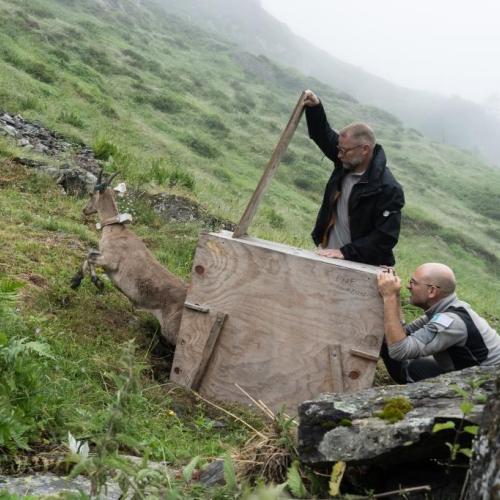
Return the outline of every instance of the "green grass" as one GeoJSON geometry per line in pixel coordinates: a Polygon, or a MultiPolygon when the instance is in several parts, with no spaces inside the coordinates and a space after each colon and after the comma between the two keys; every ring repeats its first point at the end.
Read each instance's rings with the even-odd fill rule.
{"type": "MultiPolygon", "coordinates": [[[[369,121],[386,151],[391,169],[404,186],[407,202],[400,241],[396,251],[398,272],[405,280],[421,262],[440,261],[449,264],[457,274],[459,295],[500,328],[500,208],[500,171],[492,169],[473,154],[427,140],[382,110],[358,104],[350,97],[275,64],[265,58],[239,53],[235,46],[169,16],[151,5],[138,9],[135,2],[123,0],[128,16],[112,8],[104,9],[92,0],[0,0],[0,110],[40,121],[74,141],[92,144],[97,157],[104,161],[106,172],[120,171],[120,177],[139,191],[168,191],[189,196],[215,217],[238,221],[270,157],[302,89],[312,87],[321,95],[332,124],[340,127],[352,121],[369,121]]],[[[233,421],[169,385],[151,360],[156,324],[148,317],[134,311],[128,300],[107,284],[102,296],[86,281],[77,293],[67,286],[87,250],[98,245],[93,223],[84,224],[80,213],[85,201],[63,196],[50,178],[31,174],[7,160],[28,154],[0,134],[0,279],[22,283],[17,305],[25,336],[47,341],[56,359],[47,361],[51,378],[45,389],[60,393],[46,411],[51,424],[40,431],[51,444],[60,443],[69,430],[78,437],[91,439],[103,431],[109,406],[115,397],[111,374],[120,369],[115,356],[121,345],[133,337],[137,342],[136,362],[143,366],[140,395],[129,423],[130,435],[147,443],[156,459],[165,456],[174,463],[187,463],[192,456],[213,457],[244,441],[248,433],[233,421]],[[227,425],[221,432],[213,429],[213,418],[227,425]]],[[[251,226],[251,235],[306,248],[313,248],[309,234],[332,166],[309,140],[302,121],[251,226]]],[[[169,270],[188,280],[201,222],[165,224],[140,197],[123,201],[134,216],[134,229],[169,270]]],[[[406,306],[409,316],[417,312],[406,306]]]]}
{"type": "MultiPolygon", "coordinates": [[[[155,345],[154,335],[157,325],[146,316],[136,313],[128,300],[108,284],[103,294],[98,294],[90,282],[85,282],[79,291],[69,289],[69,280],[77,269],[87,246],[96,246],[96,233],[82,224],[80,210],[85,201],[61,196],[56,185],[47,185],[44,194],[39,193],[38,179],[18,166],[2,170],[10,175],[11,185],[0,190],[0,211],[4,216],[0,236],[5,243],[0,250],[0,277],[2,284],[16,278],[19,298],[17,302],[24,326],[13,328],[5,323],[3,312],[1,326],[8,336],[20,335],[47,343],[53,356],[41,376],[51,382],[43,385],[44,409],[35,408],[47,417],[40,431],[45,439],[55,444],[64,440],[68,430],[78,437],[92,438],[103,432],[108,408],[114,397],[114,387],[111,375],[118,369],[116,352],[120,345],[135,337],[138,346],[135,363],[143,366],[140,396],[135,402],[132,416],[127,423],[127,433],[136,440],[147,443],[156,458],[165,457],[174,464],[182,464],[197,454],[206,457],[217,456],[229,447],[242,443],[248,434],[242,427],[178,388],[164,386],[165,373],[159,376],[149,362],[149,354],[155,345]],[[224,421],[225,427],[220,432],[213,430],[213,419],[224,421]],[[22,237],[12,238],[20,232],[22,237]],[[44,213],[45,217],[34,215],[44,213]]],[[[187,277],[199,226],[171,225],[164,231],[150,232],[151,227],[160,224],[158,220],[148,227],[138,224],[136,231],[144,235],[152,250],[160,250],[160,258],[177,274],[187,277]]],[[[36,444],[40,439],[40,434],[32,433],[30,444],[36,444]]]]}

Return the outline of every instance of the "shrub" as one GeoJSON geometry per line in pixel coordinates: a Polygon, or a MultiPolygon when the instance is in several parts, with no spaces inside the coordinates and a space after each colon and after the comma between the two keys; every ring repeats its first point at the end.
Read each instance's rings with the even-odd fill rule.
{"type": "Polygon", "coordinates": [[[107,117],[110,118],[114,119],[119,118],[119,114],[118,113],[115,109],[109,102],[105,101],[101,101],[99,104],[99,107],[102,114],[107,117]]]}
{"type": "Polygon", "coordinates": [[[12,454],[19,448],[27,449],[29,441],[37,437],[43,429],[47,416],[47,402],[52,398],[48,398],[44,391],[47,386],[46,381],[49,377],[48,360],[52,357],[47,344],[39,341],[33,341],[26,337],[25,328],[14,311],[15,296],[18,285],[12,282],[4,281],[0,283],[0,371],[2,379],[0,386],[0,456],[5,451],[12,454]]]}
{"type": "Polygon", "coordinates": [[[187,172],[176,166],[167,168],[162,165],[162,160],[158,159],[153,161],[150,171],[150,179],[159,185],[167,185],[170,187],[178,186],[183,187],[189,190],[193,190],[195,185],[195,180],[193,176],[187,172]]]}
{"type": "Polygon", "coordinates": [[[236,96],[236,107],[242,112],[246,114],[250,113],[256,106],[256,103],[250,95],[238,92],[236,96]]]}
{"type": "Polygon", "coordinates": [[[35,62],[27,60],[22,62],[21,67],[25,72],[29,74],[34,78],[44,83],[51,84],[56,81],[56,76],[52,69],[48,68],[45,64],[39,62],[35,62]]]}
{"type": "Polygon", "coordinates": [[[103,138],[98,138],[96,142],[93,145],[94,156],[98,159],[103,160],[107,160],[111,157],[117,156],[118,152],[118,147],[114,143],[110,142],[103,138]]]}
{"type": "Polygon", "coordinates": [[[202,139],[191,136],[186,137],[180,140],[194,152],[201,156],[208,158],[213,159],[220,157],[221,155],[220,151],[214,146],[202,140],[202,139]]]}
{"type": "Polygon", "coordinates": [[[283,156],[281,162],[286,165],[291,165],[295,163],[297,159],[297,154],[292,149],[288,149],[283,156]]]}
{"type": "Polygon", "coordinates": [[[229,133],[229,129],[228,128],[217,115],[206,115],[202,120],[203,125],[208,128],[208,131],[215,136],[223,138],[227,137],[229,133]]]}
{"type": "Polygon", "coordinates": [[[313,184],[310,178],[305,176],[301,176],[294,179],[293,180],[294,185],[300,189],[307,191],[314,191],[313,184]]]}
{"type": "Polygon", "coordinates": [[[59,116],[59,120],[63,122],[71,125],[77,128],[82,128],[84,127],[84,123],[76,113],[72,112],[70,112],[62,111],[59,116]]]}
{"type": "Polygon", "coordinates": [[[285,226],[285,221],[284,217],[277,212],[274,208],[269,208],[265,210],[264,215],[272,228],[277,229],[283,229],[285,226]]]}
{"type": "Polygon", "coordinates": [[[176,186],[180,186],[185,188],[189,190],[193,190],[195,185],[195,180],[193,176],[187,172],[183,171],[179,167],[175,167],[168,173],[169,179],[169,186],[171,187],[176,186]]]}
{"type": "Polygon", "coordinates": [[[19,108],[22,110],[40,110],[41,106],[40,105],[40,101],[34,96],[27,95],[27,96],[22,97],[19,101],[19,108]]]}
{"type": "Polygon", "coordinates": [[[159,185],[165,184],[169,178],[169,173],[166,168],[161,165],[161,160],[153,160],[150,172],[151,172],[151,179],[159,185]]]}
{"type": "Polygon", "coordinates": [[[215,168],[213,171],[214,176],[218,179],[226,183],[228,183],[232,182],[233,178],[233,176],[226,170],[222,168],[215,168]]]}

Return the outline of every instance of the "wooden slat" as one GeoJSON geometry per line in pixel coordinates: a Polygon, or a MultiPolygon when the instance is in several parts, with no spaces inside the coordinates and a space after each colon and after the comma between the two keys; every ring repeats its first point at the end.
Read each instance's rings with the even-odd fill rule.
{"type": "Polygon", "coordinates": [[[184,305],[185,308],[195,311],[203,313],[209,313],[210,311],[211,310],[207,307],[199,304],[189,303],[191,302],[185,302],[184,305]]]}
{"type": "Polygon", "coordinates": [[[208,336],[204,347],[199,365],[191,386],[193,390],[198,391],[213,353],[214,347],[216,343],[225,320],[227,314],[220,312],[218,312],[208,336]]]}
{"type": "Polygon", "coordinates": [[[280,162],[301,119],[304,109],[304,102],[305,92],[302,93],[294,109],[290,119],[282,134],[269,162],[251,199],[247,206],[245,211],[238,225],[235,229],[233,235],[234,238],[239,238],[246,234],[249,226],[256,212],[261,199],[265,192],[269,183],[274,175],[280,162]]]}
{"type": "Polygon", "coordinates": [[[378,361],[379,357],[378,355],[366,352],[356,349],[351,348],[349,352],[353,355],[361,358],[374,361],[378,361]]]}
{"type": "Polygon", "coordinates": [[[341,346],[337,344],[336,345],[328,346],[329,359],[332,381],[332,388],[333,392],[340,393],[344,393],[344,377],[342,363],[342,359],[341,346]]]}

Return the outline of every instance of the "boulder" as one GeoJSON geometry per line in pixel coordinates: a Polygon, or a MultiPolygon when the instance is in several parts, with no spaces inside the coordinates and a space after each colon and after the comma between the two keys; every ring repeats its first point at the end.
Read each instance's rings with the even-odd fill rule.
{"type": "MultiPolygon", "coordinates": [[[[461,424],[479,424],[483,415],[484,401],[494,394],[496,378],[500,376],[500,367],[474,367],[460,371],[452,372],[414,384],[373,388],[350,394],[325,394],[313,400],[302,403],[299,408],[299,454],[301,461],[310,464],[342,461],[359,464],[380,463],[385,464],[411,462],[424,459],[449,457],[449,449],[445,444],[454,441],[455,429],[433,432],[434,424],[452,421],[457,427],[461,424]],[[391,400],[407,408],[402,411],[401,419],[391,423],[386,419],[392,415],[385,407],[391,400]],[[461,406],[465,398],[476,398],[473,408],[464,420],[461,406]],[[471,384],[480,379],[485,381],[479,388],[472,389],[471,384]]],[[[466,433],[460,433],[460,446],[469,447],[472,436],[466,433]]]]}

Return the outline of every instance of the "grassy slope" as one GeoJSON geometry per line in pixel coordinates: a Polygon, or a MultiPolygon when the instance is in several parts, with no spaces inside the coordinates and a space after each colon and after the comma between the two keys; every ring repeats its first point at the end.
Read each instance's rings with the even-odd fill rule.
{"type": "MultiPolygon", "coordinates": [[[[196,178],[193,190],[186,192],[218,216],[238,220],[302,88],[313,87],[322,97],[333,122],[342,125],[357,119],[371,123],[385,148],[395,174],[405,186],[408,203],[402,237],[397,250],[400,273],[405,277],[417,263],[429,260],[445,261],[456,269],[460,284],[460,294],[495,321],[500,315],[499,293],[500,213],[496,202],[500,189],[500,173],[485,166],[471,154],[436,143],[430,143],[383,111],[354,103],[346,96],[338,96],[326,86],[279,68],[265,59],[239,53],[233,46],[156,11],[136,9],[124,1],[130,16],[88,0],[0,1],[0,109],[43,121],[46,125],[78,140],[95,143],[104,138],[119,148],[114,161],[128,181],[154,190],[166,188],[157,170],[177,168],[196,178]]],[[[67,283],[86,247],[95,242],[96,234],[80,222],[81,201],[57,196],[57,190],[44,178],[33,178],[4,160],[16,153],[8,142],[0,138],[0,154],[3,158],[0,198],[1,226],[0,278],[24,282],[22,310],[31,331],[40,326],[58,355],[64,360],[53,378],[74,380],[64,423],[81,436],[99,429],[99,411],[112,396],[100,373],[113,367],[116,344],[133,335],[144,340],[148,325],[119,294],[109,288],[105,296],[97,296],[88,284],[77,294],[68,290],[67,283]]],[[[308,235],[331,166],[308,140],[302,124],[252,227],[252,234],[297,245],[311,246],[308,235]]],[[[165,413],[175,403],[148,379],[154,397],[145,401],[131,427],[149,439],[178,439],[178,460],[200,453],[218,453],[223,445],[211,435],[203,439],[203,411],[194,414],[192,427],[168,420],[165,413]]],[[[134,228],[169,268],[187,278],[199,225],[164,226],[153,214],[142,214],[134,228]]],[[[243,432],[236,426],[225,436],[225,443],[238,443],[243,432]]]]}

